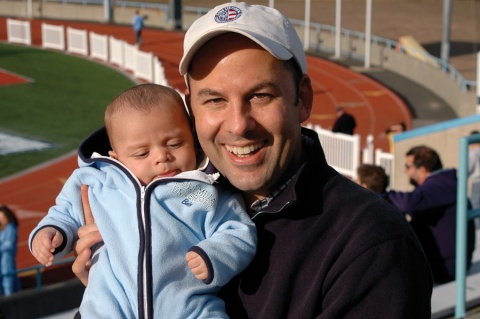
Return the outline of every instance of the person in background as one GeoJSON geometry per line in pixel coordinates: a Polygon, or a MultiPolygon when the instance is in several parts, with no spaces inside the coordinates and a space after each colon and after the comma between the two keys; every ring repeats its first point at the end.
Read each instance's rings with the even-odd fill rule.
{"type": "Polygon", "coordinates": [[[202,165],[202,153],[197,150],[190,119],[181,96],[174,89],[154,84],[142,84],[124,91],[109,104],[105,113],[105,128],[93,133],[79,148],[79,167],[69,178],[56,200],[56,204],[32,231],[29,240],[32,253],[43,264],[49,266],[54,258],[61,258],[71,251],[77,237],[78,228],[84,224],[80,192],[81,184],[89,185],[90,195],[95,221],[103,236],[104,244],[96,250],[91,275],[90,285],[86,288],[78,313],[85,318],[227,318],[223,301],[215,293],[247,266],[255,254],[256,234],[254,225],[246,213],[240,194],[220,187],[216,182],[218,174],[209,175],[197,169],[197,164],[202,165]]]}
{"type": "Polygon", "coordinates": [[[385,132],[387,138],[389,143],[389,149],[390,153],[394,153],[394,143],[393,139],[394,135],[404,132],[407,130],[406,125],[404,122],[399,122],[401,123],[394,124],[389,127],[385,132]]]}
{"type": "Polygon", "coordinates": [[[383,167],[377,165],[369,164],[360,164],[357,169],[357,183],[366,188],[377,194],[388,202],[391,202],[387,194],[387,190],[389,183],[389,178],[385,171],[383,167]]]}
{"type": "MultiPolygon", "coordinates": [[[[234,187],[244,194],[249,213],[257,228],[258,243],[256,255],[248,267],[220,291],[230,318],[371,318],[431,318],[432,276],[425,254],[410,226],[392,205],[334,170],[327,162],[317,133],[300,125],[310,117],[313,101],[313,87],[307,72],[307,63],[302,43],[289,19],[276,9],[260,5],[233,2],[219,5],[194,22],[185,35],[183,56],[179,68],[187,83],[185,99],[190,110],[201,147],[211,161],[206,170],[221,173],[220,183],[234,187]]],[[[79,279],[88,284],[88,264],[91,246],[102,238],[94,223],[83,228],[76,246],[77,258],[72,268],[79,279]]],[[[84,197],[85,214],[89,215],[89,201],[84,197]]],[[[155,267],[162,268],[160,261],[155,267]]]]}
{"type": "Polygon", "coordinates": [[[345,111],[343,107],[337,107],[336,110],[336,117],[337,117],[332,129],[332,132],[337,133],[341,133],[345,134],[352,135],[354,134],[354,130],[356,126],[356,121],[354,117],[350,114],[346,112],[345,111]]]}
{"type": "MultiPolygon", "coordinates": [[[[415,189],[410,192],[389,191],[388,195],[392,203],[403,212],[409,215],[411,219],[410,223],[422,245],[429,261],[435,283],[440,284],[455,280],[456,222],[457,187],[457,180],[456,169],[444,169],[439,155],[433,148],[423,145],[411,148],[406,154],[405,171],[415,189]]],[[[475,232],[474,223],[471,219],[468,223],[467,256],[467,266],[470,267],[475,246],[475,232]]]]}
{"type": "Polygon", "coordinates": [[[5,205],[0,205],[0,262],[1,282],[0,289],[1,287],[0,295],[6,296],[21,290],[21,284],[17,272],[16,261],[18,233],[18,221],[12,209],[5,205]]]}
{"type": "Polygon", "coordinates": [[[140,14],[139,10],[136,10],[134,16],[132,20],[132,25],[134,32],[135,40],[135,44],[140,46],[143,42],[142,32],[144,27],[144,17],[140,14]]]}

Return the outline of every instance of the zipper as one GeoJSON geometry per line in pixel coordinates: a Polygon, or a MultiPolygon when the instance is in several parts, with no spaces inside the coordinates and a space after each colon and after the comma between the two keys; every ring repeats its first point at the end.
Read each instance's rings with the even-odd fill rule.
{"type": "MultiPolygon", "coordinates": [[[[148,319],[148,301],[147,297],[148,297],[147,291],[146,264],[146,252],[144,249],[143,254],[142,265],[141,265],[143,272],[142,270],[143,291],[142,291],[144,303],[143,302],[144,312],[144,318],[148,319]]],[[[146,188],[145,186],[141,186],[140,191],[140,195],[141,203],[140,201],[141,210],[142,224],[143,228],[145,231],[144,233],[146,233],[145,227],[146,227],[145,222],[145,198],[146,188]]]]}
{"type": "Polygon", "coordinates": [[[251,220],[254,221],[258,220],[261,216],[269,214],[277,214],[288,208],[293,202],[289,201],[282,206],[282,207],[276,211],[262,211],[256,212],[251,216],[251,220]]]}

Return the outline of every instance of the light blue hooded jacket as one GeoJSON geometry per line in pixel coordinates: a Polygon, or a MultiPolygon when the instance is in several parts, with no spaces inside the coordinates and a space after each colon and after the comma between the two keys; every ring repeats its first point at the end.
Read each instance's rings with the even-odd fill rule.
{"type": "Polygon", "coordinates": [[[18,234],[18,227],[11,220],[0,233],[0,271],[1,275],[0,282],[0,295],[10,295],[20,290],[21,288],[20,280],[17,274],[16,262],[18,234]]]}
{"type": "Polygon", "coordinates": [[[216,292],[249,264],[256,251],[256,230],[245,210],[240,195],[214,185],[215,177],[198,170],[185,172],[169,178],[158,179],[143,187],[128,169],[118,161],[91,151],[100,139],[99,151],[107,155],[106,132],[102,129],[90,136],[81,146],[79,152],[79,166],[67,181],[52,208],[30,235],[29,242],[30,246],[35,233],[43,227],[52,226],[60,230],[64,236],[64,243],[55,251],[55,258],[60,258],[72,251],[72,245],[77,241],[77,229],[84,224],[80,187],[84,184],[89,186],[89,202],[104,243],[94,250],[88,283],[79,311],[83,318],[226,318],[223,300],[215,296],[216,292]],[[204,281],[196,279],[187,266],[185,255],[190,250],[194,250],[204,258],[209,269],[209,278],[204,281]]]}

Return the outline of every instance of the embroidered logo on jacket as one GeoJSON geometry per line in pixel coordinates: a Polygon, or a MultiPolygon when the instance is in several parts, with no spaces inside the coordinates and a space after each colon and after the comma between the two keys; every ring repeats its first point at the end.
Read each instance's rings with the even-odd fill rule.
{"type": "Polygon", "coordinates": [[[175,183],[172,191],[173,195],[176,195],[183,198],[181,203],[187,206],[191,206],[194,202],[204,206],[208,210],[216,206],[216,199],[211,192],[203,188],[201,184],[197,183],[187,182],[180,183],[175,183]]]}

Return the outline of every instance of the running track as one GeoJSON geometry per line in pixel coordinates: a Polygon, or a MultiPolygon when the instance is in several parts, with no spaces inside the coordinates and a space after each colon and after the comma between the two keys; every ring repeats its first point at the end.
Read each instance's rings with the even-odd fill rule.
{"type": "MultiPolygon", "coordinates": [[[[386,87],[361,74],[329,61],[307,55],[308,73],[312,80],[315,95],[312,115],[309,122],[320,125],[327,129],[331,127],[335,117],[334,110],[337,105],[344,106],[348,112],[354,115],[357,121],[356,133],[361,134],[362,146],[367,135],[373,134],[376,148],[388,149],[388,143],[383,131],[391,125],[403,121],[410,129],[412,119],[407,107],[401,99],[386,87]]],[[[20,220],[19,243],[19,250],[17,258],[17,265],[19,269],[38,264],[28,250],[27,241],[30,231],[45,214],[54,201],[65,180],[77,165],[76,154],[73,152],[60,159],[47,163],[10,177],[0,180],[0,202],[8,205],[15,209],[20,220]]],[[[183,77],[178,74],[178,64],[182,54],[183,32],[145,29],[143,35],[145,40],[140,49],[146,52],[152,52],[162,62],[169,84],[183,92],[185,88],[183,77]]],[[[133,44],[133,32],[129,26],[111,26],[113,25],[48,20],[48,24],[69,26],[73,28],[91,31],[101,34],[106,34],[133,44]]],[[[41,20],[31,20],[32,42],[34,46],[41,47],[41,20]]],[[[7,42],[6,19],[0,17],[0,41],[7,42]]]]}

